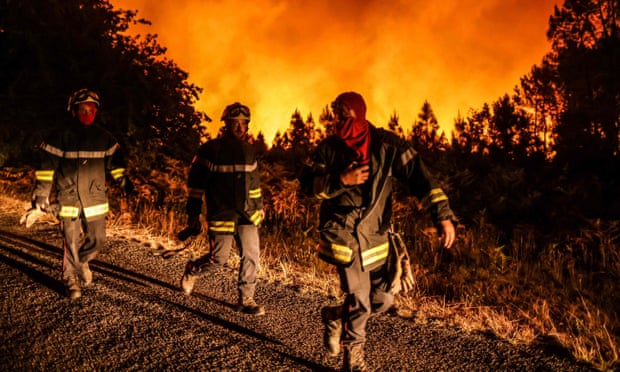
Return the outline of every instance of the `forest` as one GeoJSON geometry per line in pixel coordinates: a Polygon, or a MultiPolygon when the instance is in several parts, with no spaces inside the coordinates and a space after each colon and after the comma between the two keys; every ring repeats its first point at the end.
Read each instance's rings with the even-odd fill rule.
{"type": "MultiPolygon", "coordinates": [[[[400,300],[406,305],[419,308],[437,302],[455,323],[462,317],[511,341],[532,341],[551,336],[578,358],[592,362],[603,370],[619,366],[620,320],[617,305],[620,301],[620,152],[620,1],[567,0],[549,16],[547,36],[552,49],[516,82],[513,91],[469,111],[455,120],[452,133],[441,132],[430,102],[420,102],[420,111],[413,123],[401,123],[396,112],[384,123],[372,123],[389,129],[411,142],[440,180],[460,221],[457,247],[444,252],[433,244],[430,220],[412,198],[399,191],[395,196],[395,224],[408,240],[418,287],[400,300]]],[[[0,164],[3,176],[21,169],[32,169],[37,160],[36,146],[48,132],[67,124],[66,99],[72,91],[87,86],[105,97],[99,119],[117,137],[126,151],[138,195],[128,202],[132,223],[143,226],[158,224],[162,231],[173,233],[170,220],[182,215],[187,165],[200,143],[209,138],[203,126],[210,116],[194,109],[199,94],[208,89],[188,82],[188,73],[166,56],[166,48],[158,43],[157,35],[131,35],[126,31],[134,24],[149,24],[136,11],[116,9],[106,0],[4,0],[0,2],[0,122],[0,164]]],[[[299,195],[296,173],[318,142],[330,134],[331,114],[328,108],[305,118],[292,106],[289,128],[269,141],[259,132],[250,139],[260,151],[267,214],[263,229],[266,243],[293,262],[299,270],[328,270],[312,257],[316,202],[299,195]]]]}

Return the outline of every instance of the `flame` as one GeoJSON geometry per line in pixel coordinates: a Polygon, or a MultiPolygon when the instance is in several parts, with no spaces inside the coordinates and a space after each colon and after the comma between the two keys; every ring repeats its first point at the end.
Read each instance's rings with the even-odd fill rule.
{"type": "Polygon", "coordinates": [[[111,0],[116,8],[138,10],[138,17],[152,21],[148,28],[132,27],[131,32],[157,34],[160,44],[168,48],[167,56],[189,73],[189,81],[205,89],[195,107],[215,119],[209,126],[209,132],[214,135],[221,125],[217,120],[227,104],[239,101],[252,108],[251,134],[261,130],[269,143],[278,131],[283,133],[288,127],[292,114],[297,108],[305,119],[311,112],[316,122],[322,111],[342,91],[358,91],[367,101],[369,121],[384,127],[392,114],[397,113],[402,127],[408,132],[426,100],[430,103],[441,127],[449,137],[456,115],[466,116],[470,108],[478,109],[485,103],[492,103],[505,93],[511,93],[520,80],[550,49],[546,36],[549,18],[558,0],[523,1],[486,0],[440,1],[399,0],[387,3],[380,0],[324,0],[302,1],[268,0],[245,1],[199,0],[156,1],[140,0],[111,0]]]}

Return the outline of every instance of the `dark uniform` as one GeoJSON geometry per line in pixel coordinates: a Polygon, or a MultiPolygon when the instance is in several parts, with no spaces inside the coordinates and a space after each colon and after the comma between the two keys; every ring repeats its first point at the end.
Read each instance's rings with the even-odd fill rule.
{"type": "Polygon", "coordinates": [[[60,207],[59,216],[61,220],[64,233],[65,249],[63,264],[63,277],[65,281],[76,275],[82,276],[83,265],[94,258],[105,243],[105,218],[109,209],[106,188],[106,172],[110,174],[112,179],[119,180],[124,176],[125,170],[124,162],[118,151],[119,145],[114,137],[107,131],[96,124],[85,126],[73,123],[62,132],[54,133],[40,145],[42,159],[40,167],[36,172],[37,183],[34,193],[35,198],[48,199],[54,185],[60,207]],[[80,235],[84,230],[84,237],[80,235]]]}
{"type": "Polygon", "coordinates": [[[311,166],[305,168],[300,179],[303,191],[322,200],[319,221],[320,242],[318,249],[319,258],[336,265],[343,291],[346,295],[344,306],[340,307],[342,322],[342,342],[345,347],[364,344],[366,337],[366,325],[371,313],[385,311],[392,305],[393,295],[389,293],[384,271],[389,249],[387,233],[391,223],[392,208],[391,203],[392,185],[394,178],[400,182],[429,209],[434,222],[456,219],[449,206],[447,197],[431,175],[414,149],[405,141],[390,132],[370,126],[369,165],[369,180],[361,185],[344,186],[339,176],[357,159],[357,154],[340,137],[330,136],[319,144],[313,155],[311,166]]]}
{"type": "MultiPolygon", "coordinates": [[[[263,218],[263,205],[257,157],[253,146],[249,144],[242,138],[235,136],[230,128],[222,137],[208,141],[199,148],[192,162],[187,183],[189,192],[186,208],[189,219],[196,221],[202,210],[203,196],[206,200],[206,219],[211,251],[206,255],[187,263],[181,286],[187,294],[191,294],[196,276],[201,273],[216,270],[228,261],[233,241],[236,240],[241,259],[238,279],[239,307],[243,311],[261,316],[265,310],[254,303],[254,297],[260,250],[258,227],[263,218]]],[[[221,120],[233,120],[236,115],[249,123],[249,108],[238,103],[228,106],[221,120]]]]}

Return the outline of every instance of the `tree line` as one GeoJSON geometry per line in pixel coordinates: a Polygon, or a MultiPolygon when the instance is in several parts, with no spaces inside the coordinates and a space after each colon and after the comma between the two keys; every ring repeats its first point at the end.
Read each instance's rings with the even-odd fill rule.
{"type": "MultiPolygon", "coordinates": [[[[552,49],[521,78],[512,91],[457,118],[452,133],[441,132],[430,102],[424,101],[414,123],[400,123],[396,112],[383,123],[374,124],[388,128],[409,141],[441,176],[454,207],[466,223],[477,223],[482,217],[505,228],[508,238],[512,227],[521,224],[534,224],[555,230],[578,228],[586,219],[620,219],[620,185],[616,175],[619,171],[620,65],[619,1],[566,0],[550,15],[547,35],[552,49]]],[[[105,124],[126,146],[138,172],[148,174],[164,156],[188,162],[201,139],[201,124],[211,119],[193,107],[203,89],[188,82],[188,74],[166,56],[166,50],[153,34],[130,36],[125,32],[133,25],[147,23],[133,11],[115,9],[107,0],[1,0],[0,7],[0,103],[2,127],[0,131],[0,165],[5,166],[27,164],[34,162],[34,147],[45,133],[66,123],[66,115],[57,107],[63,107],[69,94],[78,87],[90,87],[106,97],[101,117],[105,124]]],[[[331,114],[326,106],[315,121],[312,113],[305,119],[295,109],[286,132],[276,134],[270,148],[261,132],[253,140],[263,155],[266,164],[277,162],[284,164],[291,176],[319,141],[331,133],[331,114]]]]}

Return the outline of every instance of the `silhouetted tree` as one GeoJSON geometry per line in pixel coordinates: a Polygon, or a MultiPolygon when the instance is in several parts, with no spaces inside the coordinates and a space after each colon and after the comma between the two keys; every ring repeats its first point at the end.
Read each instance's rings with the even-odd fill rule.
{"type": "Polygon", "coordinates": [[[399,118],[397,113],[394,110],[394,112],[390,117],[390,118],[388,122],[388,129],[393,132],[397,135],[402,138],[406,138],[402,127],[399,122],[399,118]]]}
{"type": "Polygon", "coordinates": [[[496,161],[502,160],[505,161],[525,160],[530,154],[534,154],[539,145],[539,140],[531,130],[533,127],[530,123],[529,117],[523,109],[518,108],[514,101],[506,94],[493,104],[492,116],[490,121],[489,136],[489,148],[490,156],[496,161]]]}
{"type": "Polygon", "coordinates": [[[455,125],[453,139],[453,146],[462,153],[467,154],[488,155],[489,137],[489,130],[491,118],[491,114],[489,105],[485,103],[480,111],[470,109],[470,116],[466,119],[459,116],[455,121],[455,125]]]}
{"type": "Polygon", "coordinates": [[[199,143],[199,125],[208,118],[204,113],[196,111],[193,106],[201,89],[187,82],[188,75],[173,62],[165,57],[166,49],[158,44],[155,35],[131,37],[124,33],[131,25],[138,23],[149,24],[145,20],[137,19],[135,11],[116,10],[107,0],[23,0],[3,2],[0,12],[0,60],[4,61],[0,74],[0,110],[3,114],[3,131],[0,135],[0,162],[27,160],[26,149],[37,143],[49,130],[65,125],[70,120],[65,109],[68,95],[84,86],[99,92],[102,101],[99,118],[123,143],[131,142],[130,157],[151,167],[163,164],[155,158],[165,155],[188,160],[199,143]]]}
{"type": "Polygon", "coordinates": [[[253,143],[256,149],[256,154],[257,152],[258,156],[263,156],[268,150],[268,146],[265,139],[264,134],[260,130],[253,143]]]}
{"type": "Polygon", "coordinates": [[[318,139],[319,141],[334,133],[333,132],[333,128],[334,118],[332,113],[328,106],[325,106],[323,109],[321,114],[319,118],[319,124],[323,126],[324,129],[320,135],[318,139]]]}
{"type": "Polygon", "coordinates": [[[619,146],[620,102],[620,36],[619,27],[620,1],[579,0],[566,0],[561,8],[556,7],[550,19],[550,26],[547,34],[552,43],[552,52],[549,57],[555,64],[557,75],[557,86],[563,100],[564,109],[556,128],[557,138],[557,153],[561,161],[575,164],[584,163],[585,168],[592,159],[607,159],[618,156],[619,146]]]}
{"type": "Polygon", "coordinates": [[[437,157],[438,153],[447,150],[448,142],[444,132],[439,133],[439,125],[430,103],[426,100],[425,100],[418,115],[417,120],[414,121],[409,139],[413,146],[427,158],[434,159],[437,157]]]}
{"type": "Polygon", "coordinates": [[[550,60],[549,56],[543,57],[542,66],[533,66],[530,73],[521,78],[519,89],[519,95],[522,100],[522,106],[530,107],[533,112],[533,122],[532,135],[540,140],[540,148],[536,152],[544,154],[546,159],[551,159],[553,154],[550,147],[554,144],[553,125],[559,121],[560,115],[562,109],[560,105],[561,99],[558,88],[558,78],[555,68],[550,60]]]}
{"type": "Polygon", "coordinates": [[[299,110],[295,110],[291,117],[290,123],[283,141],[283,148],[287,150],[294,150],[292,151],[307,153],[313,146],[315,137],[314,122],[311,115],[309,116],[307,121],[304,121],[299,110]]]}

